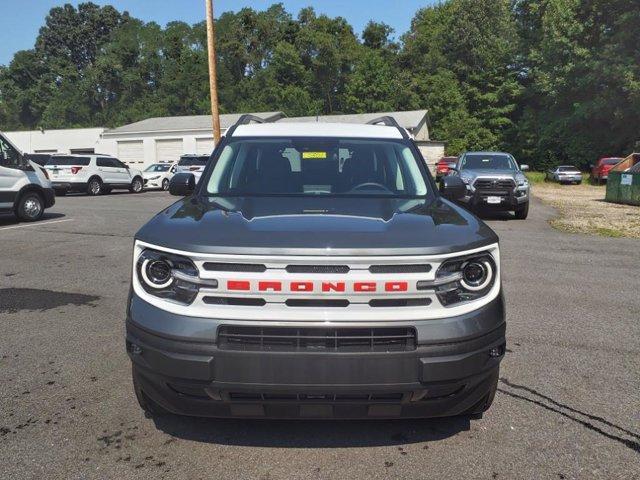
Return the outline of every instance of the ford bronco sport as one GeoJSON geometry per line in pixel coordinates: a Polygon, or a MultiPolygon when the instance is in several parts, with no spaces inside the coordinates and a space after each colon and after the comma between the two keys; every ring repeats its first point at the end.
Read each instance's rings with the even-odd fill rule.
{"type": "Polygon", "coordinates": [[[174,414],[217,417],[339,418],[469,416],[478,417],[491,406],[496,390],[499,366],[505,351],[505,313],[502,293],[498,237],[487,225],[451,201],[466,193],[460,177],[445,177],[439,193],[412,138],[389,116],[366,125],[317,123],[266,123],[257,117],[243,116],[216,147],[198,185],[191,173],[178,173],[171,179],[170,193],[184,197],[152,218],[135,236],[131,287],[126,320],[126,348],[133,365],[133,386],[140,405],[149,415],[174,414]]]}

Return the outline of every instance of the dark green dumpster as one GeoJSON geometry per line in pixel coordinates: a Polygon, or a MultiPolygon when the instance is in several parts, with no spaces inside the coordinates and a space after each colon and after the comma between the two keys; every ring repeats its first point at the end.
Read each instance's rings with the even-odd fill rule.
{"type": "Polygon", "coordinates": [[[640,172],[630,172],[610,171],[607,180],[606,197],[606,201],[640,206],[640,172]]]}

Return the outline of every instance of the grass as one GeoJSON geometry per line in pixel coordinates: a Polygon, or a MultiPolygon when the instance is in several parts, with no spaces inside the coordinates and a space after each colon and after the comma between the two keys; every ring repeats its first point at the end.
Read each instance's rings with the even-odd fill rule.
{"type": "Polygon", "coordinates": [[[554,228],[571,233],[584,233],[616,238],[621,237],[640,238],[640,207],[636,206],[617,204],[604,201],[606,187],[591,185],[584,181],[582,185],[569,185],[563,186],[556,183],[543,182],[544,174],[537,172],[533,172],[532,185],[532,194],[558,210],[559,216],[549,222],[554,228]]]}
{"type": "Polygon", "coordinates": [[[534,172],[530,171],[525,173],[526,176],[531,184],[536,184],[543,183],[545,178],[545,173],[543,172],[534,172]]]}

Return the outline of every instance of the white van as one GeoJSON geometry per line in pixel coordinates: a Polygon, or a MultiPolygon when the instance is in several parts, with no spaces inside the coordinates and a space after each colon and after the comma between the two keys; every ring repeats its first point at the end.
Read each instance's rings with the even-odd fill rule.
{"type": "Polygon", "coordinates": [[[55,194],[47,173],[42,167],[26,158],[23,154],[5,135],[0,132],[0,213],[13,213],[20,219],[24,221],[35,221],[41,218],[45,209],[55,205],[55,194]]]}

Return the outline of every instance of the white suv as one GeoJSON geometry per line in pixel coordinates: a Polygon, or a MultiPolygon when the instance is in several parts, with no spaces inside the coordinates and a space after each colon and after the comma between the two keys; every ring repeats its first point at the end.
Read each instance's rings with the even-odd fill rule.
{"type": "Polygon", "coordinates": [[[127,189],[133,193],[138,193],[142,192],[144,185],[142,172],[131,168],[116,158],[108,155],[95,154],[81,155],[72,155],[63,154],[52,156],[45,166],[50,175],[53,186],[57,193],[63,195],[70,191],[85,192],[90,195],[99,195],[103,193],[108,193],[113,189],[127,189]]]}

